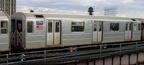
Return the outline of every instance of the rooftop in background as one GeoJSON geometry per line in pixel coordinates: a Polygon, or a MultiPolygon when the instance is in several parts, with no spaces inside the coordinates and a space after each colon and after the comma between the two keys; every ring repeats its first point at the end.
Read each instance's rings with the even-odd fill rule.
{"type": "Polygon", "coordinates": [[[16,13],[16,0],[0,0],[0,11],[4,11],[5,12],[11,16],[15,11],[16,13]]]}

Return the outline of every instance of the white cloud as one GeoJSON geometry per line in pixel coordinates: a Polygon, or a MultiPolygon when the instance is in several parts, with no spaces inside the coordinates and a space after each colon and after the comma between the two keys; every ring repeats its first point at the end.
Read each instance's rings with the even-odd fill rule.
{"type": "Polygon", "coordinates": [[[20,9],[16,11],[19,12],[27,12],[27,13],[31,11],[29,10],[34,10],[34,12],[39,13],[49,13],[62,14],[77,14],[82,15],[87,14],[87,12],[75,11],[76,10],[71,11],[63,10],[54,9],[41,7],[28,7],[22,6],[18,8],[20,9]]]}
{"type": "Polygon", "coordinates": [[[124,3],[133,3],[135,1],[131,0],[124,0],[124,3]]]}
{"type": "Polygon", "coordinates": [[[96,15],[104,16],[103,15],[104,11],[104,7],[117,7],[118,9],[118,16],[125,17],[144,17],[144,13],[142,13],[144,10],[144,1],[142,0],[82,0],[84,1],[80,0],[17,0],[17,11],[25,12],[29,12],[30,10],[34,10],[36,12],[52,13],[69,14],[81,14],[86,15],[88,14],[87,11],[90,6],[92,6],[93,7],[95,12],[93,13],[96,15]]]}

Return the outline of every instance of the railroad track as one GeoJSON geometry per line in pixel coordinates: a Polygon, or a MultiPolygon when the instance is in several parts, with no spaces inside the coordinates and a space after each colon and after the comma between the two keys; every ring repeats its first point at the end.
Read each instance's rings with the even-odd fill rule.
{"type": "Polygon", "coordinates": [[[86,56],[93,55],[97,55],[97,54],[99,55],[111,53],[118,52],[122,52],[127,50],[136,49],[143,48],[144,46],[143,42],[139,43],[135,42],[137,43],[130,44],[128,43],[124,45],[125,44],[116,44],[115,43],[116,47],[110,48],[106,48],[102,47],[102,45],[85,46],[81,47],[67,48],[62,49],[46,50],[41,51],[29,52],[17,53],[13,54],[9,54],[1,55],[0,58],[0,64],[6,64],[4,63],[8,64],[20,62],[30,61],[34,60],[45,59],[55,59],[64,58],[77,57],[86,56]]]}

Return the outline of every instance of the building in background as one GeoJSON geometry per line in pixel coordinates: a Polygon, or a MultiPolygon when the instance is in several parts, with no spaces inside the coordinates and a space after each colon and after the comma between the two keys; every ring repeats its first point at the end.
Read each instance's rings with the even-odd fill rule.
{"type": "Polygon", "coordinates": [[[4,11],[5,12],[11,16],[15,11],[16,13],[16,0],[0,0],[0,11],[4,11]]]}

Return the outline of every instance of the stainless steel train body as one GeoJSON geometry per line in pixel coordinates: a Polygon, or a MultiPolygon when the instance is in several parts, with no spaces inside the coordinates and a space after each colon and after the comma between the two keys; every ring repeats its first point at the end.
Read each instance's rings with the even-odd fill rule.
{"type": "Polygon", "coordinates": [[[53,46],[63,46],[80,45],[89,44],[106,43],[117,42],[132,41],[141,40],[141,23],[139,20],[130,18],[112,17],[89,16],[79,15],[69,15],[53,14],[49,14],[31,13],[24,13],[18,12],[12,15],[11,29],[11,33],[15,35],[10,35],[14,38],[11,38],[11,41],[16,44],[11,44],[11,49],[26,49],[39,48],[43,48],[53,46]]]}
{"type": "Polygon", "coordinates": [[[144,40],[144,18],[138,18],[139,21],[141,21],[141,40],[144,40]]]}
{"type": "Polygon", "coordinates": [[[9,29],[10,31],[9,26],[10,22],[8,21],[10,21],[9,16],[5,13],[1,11],[0,12],[0,51],[5,51],[9,50],[9,29]]]}

